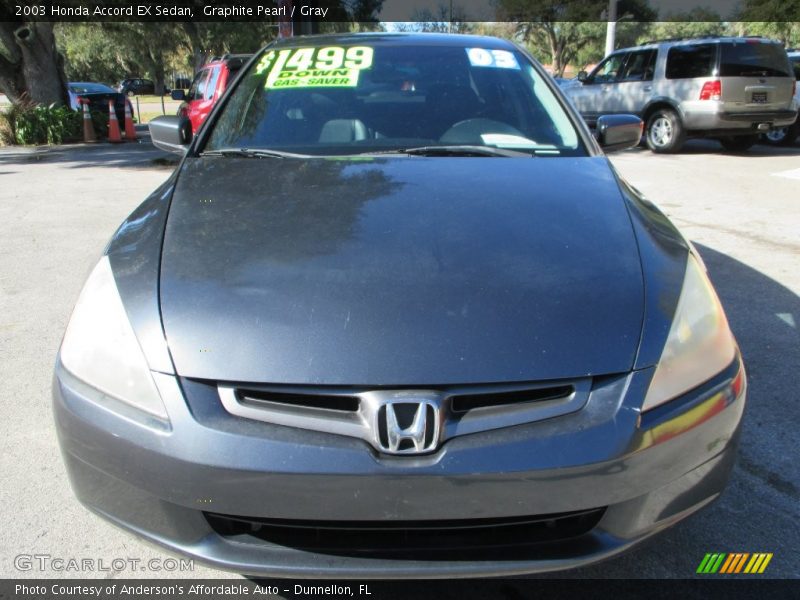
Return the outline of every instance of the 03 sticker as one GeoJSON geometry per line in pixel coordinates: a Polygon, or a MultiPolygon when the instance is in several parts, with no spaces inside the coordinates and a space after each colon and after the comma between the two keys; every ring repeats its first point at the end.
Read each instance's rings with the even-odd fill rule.
{"type": "Polygon", "coordinates": [[[490,50],[482,48],[467,48],[466,51],[471,66],[476,67],[489,67],[511,69],[520,69],[519,64],[513,53],[505,50],[490,50]]]}

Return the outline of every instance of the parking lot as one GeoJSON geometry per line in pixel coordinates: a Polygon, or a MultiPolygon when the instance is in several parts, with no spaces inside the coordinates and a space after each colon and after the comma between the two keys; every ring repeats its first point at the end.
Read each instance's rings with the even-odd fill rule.
{"type": "MultiPolygon", "coordinates": [[[[800,481],[796,437],[800,424],[798,397],[800,344],[800,146],[776,149],[760,145],[741,155],[723,153],[716,142],[690,141],[680,155],[656,155],[641,148],[613,155],[613,163],[624,176],[671,217],[701,252],[725,307],[745,358],[751,384],[738,464],[728,489],[717,503],[631,553],[600,565],[572,572],[575,577],[691,577],[706,552],[773,552],[768,574],[773,577],[800,577],[800,481]]],[[[218,577],[226,574],[196,565],[191,573],[142,566],[167,555],[106,523],[80,506],[73,496],[59,455],[50,409],[50,380],[58,344],[83,281],[120,221],[172,171],[166,156],[145,143],[114,147],[106,145],[40,152],[16,148],[0,150],[0,373],[3,383],[3,435],[0,441],[0,463],[4,481],[0,489],[0,514],[5,525],[0,531],[0,577],[187,577],[218,577]],[[124,570],[58,573],[51,568],[20,571],[17,555],[48,555],[55,558],[128,561],[124,570]]]]}

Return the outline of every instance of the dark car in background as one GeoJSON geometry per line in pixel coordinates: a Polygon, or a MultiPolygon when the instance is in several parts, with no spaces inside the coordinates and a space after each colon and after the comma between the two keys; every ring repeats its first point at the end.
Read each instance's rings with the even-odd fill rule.
{"type": "Polygon", "coordinates": [[[91,112],[99,112],[108,115],[109,111],[109,99],[114,102],[115,111],[120,127],[124,127],[125,109],[126,102],[131,109],[131,114],[133,114],[131,106],[125,95],[105,84],[89,82],[68,82],[67,87],[71,107],[75,110],[82,110],[82,102],[87,101],[91,112]]]}
{"type": "Polygon", "coordinates": [[[228,54],[210,61],[197,73],[187,93],[183,90],[173,90],[172,99],[184,101],[178,111],[178,115],[187,117],[191,123],[192,129],[195,133],[207,117],[211,110],[245,63],[251,58],[253,54],[228,54]]]}
{"type": "Polygon", "coordinates": [[[741,356],[700,257],[667,217],[620,177],[603,152],[635,147],[641,136],[642,120],[630,115],[600,116],[595,137],[549,75],[523,48],[497,38],[426,34],[342,35],[281,39],[257,55],[194,137],[186,117],[159,117],[149,124],[154,145],[185,155],[174,173],[117,230],[81,292],[58,354],[53,389],[56,428],[72,486],[79,499],[96,513],[154,543],[223,569],[254,575],[339,578],[507,575],[568,568],[612,557],[708,505],[723,492],[735,457],[747,386],[741,356]]]}
{"type": "Polygon", "coordinates": [[[118,91],[130,97],[137,95],[150,95],[155,94],[155,85],[153,81],[147,79],[137,78],[128,78],[130,79],[125,79],[118,85],[118,91]]]}

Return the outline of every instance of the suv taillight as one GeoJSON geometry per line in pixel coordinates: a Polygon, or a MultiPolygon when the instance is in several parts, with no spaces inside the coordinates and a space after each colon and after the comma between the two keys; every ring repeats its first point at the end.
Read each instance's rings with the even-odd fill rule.
{"type": "Polygon", "coordinates": [[[721,83],[718,79],[713,81],[709,81],[704,84],[701,90],[699,100],[719,100],[721,97],[721,83]]]}

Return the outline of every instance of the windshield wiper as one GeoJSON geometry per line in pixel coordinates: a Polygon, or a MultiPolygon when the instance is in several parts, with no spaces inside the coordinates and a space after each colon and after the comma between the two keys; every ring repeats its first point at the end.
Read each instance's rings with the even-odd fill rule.
{"type": "Polygon", "coordinates": [[[270,149],[231,148],[218,149],[218,150],[205,151],[199,154],[204,157],[209,156],[233,157],[254,158],[310,158],[306,155],[293,153],[270,149]]]}
{"type": "Polygon", "coordinates": [[[433,145],[419,147],[364,153],[367,154],[403,154],[419,156],[479,156],[483,157],[487,156],[492,157],[534,157],[530,152],[526,152],[490,146],[472,145],[433,145]]]}

